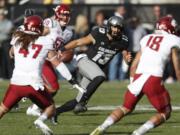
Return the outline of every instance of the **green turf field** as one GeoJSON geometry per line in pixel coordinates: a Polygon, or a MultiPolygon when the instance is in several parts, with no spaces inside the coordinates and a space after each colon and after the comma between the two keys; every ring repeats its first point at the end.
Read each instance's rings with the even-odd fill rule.
{"type": "MultiPolygon", "coordinates": [[[[97,126],[102,123],[107,116],[111,111],[109,107],[117,106],[122,104],[123,94],[126,88],[127,82],[113,82],[109,83],[107,82],[103,84],[93,96],[88,105],[89,111],[80,115],[76,115],[71,112],[66,113],[62,114],[59,118],[59,125],[53,126],[48,120],[47,123],[53,131],[54,131],[55,135],[87,135],[97,126]],[[95,106],[101,106],[102,108],[100,110],[95,106]]],[[[41,135],[40,131],[34,127],[33,122],[36,118],[34,117],[26,116],[25,112],[26,108],[31,104],[30,100],[24,103],[20,101],[20,109],[16,111],[13,110],[0,120],[0,135],[41,135]]],[[[122,121],[113,126],[107,131],[107,135],[127,135],[131,133],[135,129],[148,119],[149,117],[155,113],[155,111],[148,107],[149,104],[145,97],[139,102],[140,108],[130,115],[122,120],[122,121]],[[147,110],[141,110],[145,108],[147,110]]],[[[158,128],[152,130],[148,135],[180,135],[180,84],[178,83],[167,85],[167,87],[171,95],[172,105],[176,107],[172,114],[172,117],[164,124],[158,128]]],[[[59,105],[72,98],[76,95],[77,91],[72,89],[70,85],[63,82],[61,85],[61,89],[55,98],[55,102],[59,105]]],[[[7,81],[3,82],[0,82],[0,100],[2,100],[5,91],[7,87],[8,83],[7,81]]]]}

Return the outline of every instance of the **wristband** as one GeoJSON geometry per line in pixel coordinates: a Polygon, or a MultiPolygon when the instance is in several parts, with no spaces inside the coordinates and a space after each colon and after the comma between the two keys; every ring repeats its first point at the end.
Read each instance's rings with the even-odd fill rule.
{"type": "Polygon", "coordinates": [[[66,51],[66,49],[63,45],[61,48],[60,46],[60,50],[61,52],[66,51]]]}

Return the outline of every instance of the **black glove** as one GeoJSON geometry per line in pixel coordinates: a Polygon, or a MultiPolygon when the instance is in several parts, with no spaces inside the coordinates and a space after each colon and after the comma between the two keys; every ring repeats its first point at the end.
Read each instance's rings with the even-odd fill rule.
{"type": "Polygon", "coordinates": [[[66,51],[66,48],[63,46],[62,45],[59,49],[61,52],[66,51]]]}

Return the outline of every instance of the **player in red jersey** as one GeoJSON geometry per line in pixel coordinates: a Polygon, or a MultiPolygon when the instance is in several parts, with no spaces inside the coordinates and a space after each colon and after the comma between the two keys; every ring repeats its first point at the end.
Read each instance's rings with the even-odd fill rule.
{"type": "Polygon", "coordinates": [[[180,81],[180,58],[178,57],[180,50],[180,38],[176,36],[176,25],[177,27],[176,21],[171,17],[167,16],[162,18],[157,22],[156,29],[155,33],[146,36],[142,38],[140,42],[141,48],[132,64],[131,69],[131,76],[133,77],[133,81],[128,85],[128,89],[126,93],[125,92],[125,97],[124,102],[122,107],[119,107],[112,112],[103,123],[94,130],[90,135],[98,135],[102,134],[106,129],[120,120],[125,116],[133,111],[136,105],[143,95],[147,96],[150,102],[157,111],[157,113],[153,116],[145,123],[133,132],[132,135],[143,135],[152,129],[160,125],[166,121],[170,116],[171,112],[171,108],[170,97],[168,92],[164,86],[162,79],[163,71],[166,63],[169,59],[169,56],[171,56],[176,73],[178,81],[180,81]]]}
{"type": "Polygon", "coordinates": [[[32,102],[36,104],[43,110],[41,114],[34,122],[35,126],[39,128],[44,134],[49,135],[53,135],[52,130],[43,122],[53,115],[55,111],[55,107],[54,102],[51,96],[44,85],[43,79],[41,75],[42,71],[42,67],[46,59],[50,62],[59,73],[60,69],[60,64],[59,59],[57,56],[57,52],[54,50],[53,45],[57,33],[57,29],[51,29],[49,35],[42,36],[44,29],[43,22],[42,18],[36,15],[34,15],[26,18],[24,22],[24,29],[19,30],[14,33],[11,42],[12,48],[11,53],[13,53],[15,62],[15,66],[11,80],[9,86],[2,102],[0,106],[0,119],[5,114],[17,103],[24,97],[29,98],[32,102]],[[51,35],[51,38],[48,37],[51,35]]]}
{"type": "MultiPolygon", "coordinates": [[[[57,33],[55,42],[54,43],[54,47],[58,53],[58,51],[60,46],[62,46],[70,41],[73,35],[73,32],[67,26],[70,20],[70,15],[71,13],[70,8],[68,5],[64,4],[60,4],[54,9],[54,13],[55,13],[53,17],[45,19],[43,24],[47,29],[48,27],[47,31],[55,28],[57,29],[57,33]]],[[[46,87],[53,97],[56,93],[59,88],[58,78],[56,73],[53,67],[49,61],[45,61],[45,62],[42,69],[42,76],[46,87]]],[[[69,70],[64,63],[68,59],[60,59],[60,64],[59,68],[60,73],[65,79],[69,81],[69,83],[73,85],[73,87],[81,91],[83,90],[73,78],[73,77],[69,70]]],[[[27,115],[39,116],[41,113],[41,112],[35,104],[34,104],[27,109],[27,115]]],[[[73,52],[71,49],[70,51],[66,53],[64,58],[69,57],[73,57],[73,52]]],[[[51,35],[49,35],[49,38],[52,38],[51,35]]]]}

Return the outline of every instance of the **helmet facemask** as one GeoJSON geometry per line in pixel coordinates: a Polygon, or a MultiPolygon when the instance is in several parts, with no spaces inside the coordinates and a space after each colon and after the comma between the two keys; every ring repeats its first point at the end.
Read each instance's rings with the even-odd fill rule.
{"type": "Polygon", "coordinates": [[[108,21],[107,25],[108,29],[108,33],[112,36],[113,39],[116,39],[121,37],[123,32],[123,21],[120,17],[115,16],[111,17],[108,21]]]}

